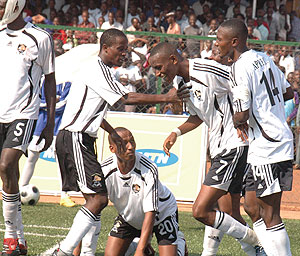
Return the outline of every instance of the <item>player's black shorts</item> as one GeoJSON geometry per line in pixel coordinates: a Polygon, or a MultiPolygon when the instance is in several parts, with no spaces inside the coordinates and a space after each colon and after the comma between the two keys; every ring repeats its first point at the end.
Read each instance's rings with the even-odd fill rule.
{"type": "Polygon", "coordinates": [[[60,169],[62,178],[62,191],[80,191],[85,194],[102,193],[107,193],[107,190],[102,170],[97,158],[95,151],[95,138],[90,137],[88,134],[79,132],[72,132],[65,130],[60,130],[56,139],[56,151],[60,169]]]}
{"type": "MultiPolygon", "coordinates": [[[[153,231],[157,239],[158,245],[173,245],[177,244],[179,227],[178,222],[178,213],[177,211],[172,215],[167,217],[157,225],[153,227],[153,231]]],[[[111,236],[123,239],[133,239],[136,237],[140,237],[141,231],[135,228],[126,222],[120,214],[115,219],[114,225],[109,234],[111,236]]]]}
{"type": "Polygon", "coordinates": [[[227,191],[231,193],[240,193],[242,190],[242,183],[244,174],[247,169],[247,162],[248,146],[242,146],[229,150],[225,150],[212,159],[211,167],[205,178],[204,183],[205,185],[217,188],[221,190],[227,191]]]}
{"type": "Polygon", "coordinates": [[[255,166],[252,165],[252,167],[249,171],[246,178],[246,191],[256,191],[256,197],[262,197],[266,196],[283,191],[291,191],[292,187],[293,177],[292,159],[287,161],[263,165],[255,166]]]}
{"type": "Polygon", "coordinates": [[[0,155],[3,148],[11,148],[20,150],[24,152],[25,153],[33,135],[36,123],[36,120],[30,119],[19,119],[9,123],[0,123],[0,155]]]}

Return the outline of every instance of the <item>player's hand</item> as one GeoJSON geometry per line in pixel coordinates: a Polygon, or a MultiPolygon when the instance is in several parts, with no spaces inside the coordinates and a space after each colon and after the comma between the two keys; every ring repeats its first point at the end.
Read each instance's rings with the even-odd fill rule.
{"type": "Polygon", "coordinates": [[[245,142],[249,141],[248,140],[248,125],[246,122],[245,124],[239,125],[237,128],[238,137],[242,139],[245,142]]]}
{"type": "Polygon", "coordinates": [[[150,243],[146,246],[146,247],[144,251],[147,256],[155,256],[155,252],[150,243]]]}
{"type": "Polygon", "coordinates": [[[110,134],[113,141],[116,145],[117,147],[118,153],[122,153],[126,151],[126,146],[124,140],[114,131],[110,134]]]}
{"type": "Polygon", "coordinates": [[[177,139],[177,134],[173,132],[166,138],[165,142],[164,140],[163,148],[164,152],[170,157],[170,152],[169,152],[172,147],[175,143],[177,139]]]}
{"type": "Polygon", "coordinates": [[[177,91],[177,95],[179,98],[184,100],[190,98],[190,92],[191,86],[184,86],[180,87],[177,91]]]}
{"type": "Polygon", "coordinates": [[[54,130],[53,126],[49,125],[46,125],[46,126],[41,133],[41,134],[36,144],[37,146],[43,139],[45,140],[45,144],[41,151],[39,152],[42,152],[48,149],[51,145],[53,140],[53,136],[54,130]]]}

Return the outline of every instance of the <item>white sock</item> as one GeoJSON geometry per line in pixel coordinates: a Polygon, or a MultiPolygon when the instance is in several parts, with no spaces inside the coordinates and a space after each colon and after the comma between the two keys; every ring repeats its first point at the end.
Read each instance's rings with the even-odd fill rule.
{"type": "Polygon", "coordinates": [[[268,235],[266,231],[266,227],[265,223],[262,218],[253,223],[253,228],[255,232],[258,237],[260,242],[264,249],[268,256],[273,254],[273,246],[272,248],[270,237],[268,237],[268,235]]]}
{"type": "Polygon", "coordinates": [[[34,169],[40,153],[35,151],[28,150],[28,157],[23,169],[20,179],[20,187],[27,185],[28,185],[33,175],[34,169]]]}
{"type": "Polygon", "coordinates": [[[65,191],[61,191],[61,199],[67,197],[68,195],[69,194],[65,191]]]}
{"type": "Polygon", "coordinates": [[[290,243],[290,242],[284,223],[281,223],[269,228],[266,228],[266,236],[268,236],[271,243],[272,249],[273,247],[274,256],[283,256],[281,255],[287,256],[291,256],[290,243]]]}
{"type": "MultiPolygon", "coordinates": [[[[241,249],[249,256],[256,256],[256,251],[254,247],[242,241],[238,240],[237,240],[240,244],[241,245],[241,249]]],[[[246,226],[249,227],[249,226],[246,222],[246,226]]]]}
{"type": "Polygon", "coordinates": [[[71,228],[67,236],[62,242],[60,246],[60,248],[64,253],[68,254],[72,254],[72,253],[75,248],[92,227],[95,221],[99,220],[97,216],[96,216],[83,206],[78,212],[75,217],[71,228]]]}
{"type": "Polygon", "coordinates": [[[24,227],[22,221],[22,216],[21,205],[21,201],[19,201],[18,204],[17,221],[17,236],[19,243],[25,245],[24,231],[24,227]]]}
{"type": "Polygon", "coordinates": [[[5,227],[5,233],[4,238],[12,238],[16,239],[17,237],[17,232],[16,234],[17,228],[17,222],[18,204],[20,199],[20,195],[19,193],[15,194],[9,194],[5,193],[2,189],[3,207],[3,212],[5,227]]]}
{"type": "Polygon", "coordinates": [[[81,254],[79,255],[84,256],[94,256],[96,251],[98,238],[100,233],[101,227],[101,218],[100,220],[101,215],[96,216],[100,219],[93,222],[95,223],[93,225],[85,236],[83,237],[82,241],[81,254]]]}
{"type": "Polygon", "coordinates": [[[184,236],[183,232],[179,231],[178,230],[178,234],[177,249],[177,255],[179,256],[183,256],[185,255],[186,241],[184,237],[184,236]]]}
{"type": "Polygon", "coordinates": [[[255,247],[258,243],[258,239],[254,231],[240,223],[229,215],[225,213],[220,211],[216,211],[216,215],[215,219],[214,228],[218,229],[231,236],[241,241],[249,244],[255,247]]]}
{"type": "Polygon", "coordinates": [[[201,256],[211,256],[216,255],[217,252],[222,239],[224,234],[222,231],[206,225],[205,228],[204,238],[203,243],[203,250],[201,256]]]}

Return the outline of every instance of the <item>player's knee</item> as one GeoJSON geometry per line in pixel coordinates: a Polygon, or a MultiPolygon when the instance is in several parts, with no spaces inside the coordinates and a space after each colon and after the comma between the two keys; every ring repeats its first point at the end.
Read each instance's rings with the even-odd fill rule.
{"type": "Polygon", "coordinates": [[[254,222],[261,218],[260,217],[259,207],[253,205],[245,204],[244,205],[244,209],[245,211],[251,219],[252,221],[253,222],[254,222]]]}
{"type": "Polygon", "coordinates": [[[14,167],[12,163],[6,162],[1,161],[0,164],[0,173],[3,183],[6,179],[10,179],[10,178],[15,176],[15,173],[13,171],[13,167],[14,167]]]}
{"type": "Polygon", "coordinates": [[[85,195],[86,202],[85,207],[87,208],[96,215],[98,215],[108,204],[108,198],[106,195],[96,194],[92,194],[94,195],[86,196],[85,195]]]}
{"type": "Polygon", "coordinates": [[[206,213],[200,205],[195,205],[194,203],[192,211],[193,213],[193,217],[197,220],[201,222],[204,222],[207,217],[207,214],[206,213]]]}

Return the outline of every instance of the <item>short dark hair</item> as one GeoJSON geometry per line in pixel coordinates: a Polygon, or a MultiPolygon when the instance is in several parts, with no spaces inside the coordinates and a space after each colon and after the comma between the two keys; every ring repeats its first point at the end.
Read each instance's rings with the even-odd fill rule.
{"type": "Polygon", "coordinates": [[[223,22],[220,26],[221,27],[226,28],[231,30],[233,38],[234,37],[236,37],[246,42],[248,34],[248,31],[247,27],[244,22],[239,19],[235,18],[223,22]]]}
{"type": "Polygon", "coordinates": [[[162,53],[168,55],[169,55],[173,54],[177,52],[177,50],[176,46],[167,42],[164,42],[160,43],[153,48],[150,53],[150,57],[151,57],[159,53],[161,54],[162,53]]]}
{"type": "Polygon", "coordinates": [[[100,39],[100,52],[104,44],[108,45],[112,45],[116,40],[117,37],[123,37],[127,39],[126,35],[120,30],[114,28],[110,28],[112,29],[105,30],[102,35],[100,39]]]}

